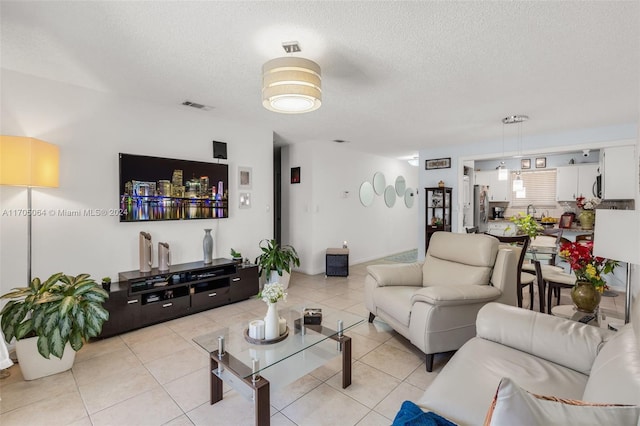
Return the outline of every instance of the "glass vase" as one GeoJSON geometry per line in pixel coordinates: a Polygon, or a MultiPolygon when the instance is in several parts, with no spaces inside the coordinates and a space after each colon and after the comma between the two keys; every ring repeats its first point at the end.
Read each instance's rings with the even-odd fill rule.
{"type": "Polygon", "coordinates": [[[571,291],[571,298],[578,311],[589,313],[595,312],[598,307],[601,300],[601,293],[596,289],[594,285],[587,281],[577,281],[571,291]]]}

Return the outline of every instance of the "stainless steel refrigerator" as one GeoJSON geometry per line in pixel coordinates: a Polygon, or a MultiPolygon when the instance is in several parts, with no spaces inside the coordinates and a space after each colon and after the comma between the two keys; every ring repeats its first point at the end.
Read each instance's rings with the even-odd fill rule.
{"type": "Polygon", "coordinates": [[[473,192],[474,200],[473,198],[474,219],[473,226],[478,228],[478,233],[485,233],[488,229],[488,223],[490,211],[488,192],[488,187],[483,185],[473,185],[473,192]]]}

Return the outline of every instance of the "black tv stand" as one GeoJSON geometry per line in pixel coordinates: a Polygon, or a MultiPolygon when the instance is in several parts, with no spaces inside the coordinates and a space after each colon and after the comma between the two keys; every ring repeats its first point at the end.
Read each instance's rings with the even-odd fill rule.
{"type": "Polygon", "coordinates": [[[136,270],[119,273],[119,282],[112,283],[110,296],[103,306],[110,312],[110,318],[103,326],[102,332],[99,337],[108,337],[146,326],[247,299],[259,293],[258,270],[256,265],[245,265],[229,259],[214,259],[210,265],[200,262],[172,265],[168,271],[160,271],[156,268],[144,273],[136,270]]]}

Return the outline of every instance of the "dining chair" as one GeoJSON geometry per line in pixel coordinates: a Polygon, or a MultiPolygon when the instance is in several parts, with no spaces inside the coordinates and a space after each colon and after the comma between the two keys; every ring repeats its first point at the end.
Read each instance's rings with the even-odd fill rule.
{"type": "MultiPolygon", "coordinates": [[[[552,248],[554,247],[557,249],[560,245],[563,238],[563,229],[558,228],[556,229],[545,229],[542,234],[539,235],[530,241],[530,246],[532,250],[538,247],[552,248]]],[[[561,267],[556,265],[556,253],[551,253],[549,254],[540,254],[536,255],[536,260],[540,263],[541,269],[543,273],[558,272],[562,272],[565,270],[561,267]]],[[[533,274],[536,274],[536,268],[533,262],[532,263],[523,265],[523,270],[533,274]]]]}
{"type": "Polygon", "coordinates": [[[575,284],[576,278],[574,274],[570,274],[563,272],[552,272],[548,273],[543,273],[543,278],[547,291],[547,298],[546,303],[547,309],[547,313],[551,313],[551,307],[552,295],[556,294],[556,305],[560,304],[560,291],[564,288],[572,289],[575,284]]]}
{"type": "Polygon", "coordinates": [[[534,288],[533,286],[536,281],[536,277],[530,273],[524,272],[522,271],[522,267],[530,240],[527,235],[519,236],[511,236],[509,237],[485,233],[498,239],[501,243],[506,245],[515,246],[520,250],[517,268],[518,272],[517,277],[517,297],[518,307],[523,308],[523,288],[529,286],[530,304],[529,309],[533,310],[534,296],[534,288]]]}
{"type": "Polygon", "coordinates": [[[545,276],[551,274],[559,274],[564,273],[564,268],[555,264],[558,249],[560,244],[563,239],[563,229],[546,229],[539,235],[530,241],[528,253],[526,257],[532,262],[523,264],[522,272],[534,275],[534,282],[537,282],[539,295],[538,294],[540,312],[545,312],[545,295],[548,301],[549,292],[545,276]]]}

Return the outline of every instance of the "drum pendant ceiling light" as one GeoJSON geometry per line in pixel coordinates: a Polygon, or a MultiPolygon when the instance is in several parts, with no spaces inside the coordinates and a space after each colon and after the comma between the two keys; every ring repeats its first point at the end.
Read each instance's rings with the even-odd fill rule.
{"type": "MultiPolygon", "coordinates": [[[[518,142],[517,153],[514,158],[522,158],[522,123],[528,120],[530,118],[526,115],[512,115],[502,119],[503,125],[503,141],[504,139],[504,125],[509,124],[519,124],[518,133],[518,142]]],[[[512,182],[512,189],[516,194],[516,198],[525,198],[526,190],[522,179],[520,175],[520,170],[517,170],[515,180],[514,178],[512,182]]]]}
{"type": "Polygon", "coordinates": [[[498,167],[497,166],[498,174],[498,180],[500,181],[504,181],[508,180],[508,175],[509,171],[508,170],[505,166],[505,162],[504,160],[505,156],[504,141],[504,127],[505,123],[503,118],[502,135],[502,157],[498,167]]]}
{"type": "MultiPolygon", "coordinates": [[[[310,112],[319,108],[322,102],[321,71],[318,64],[310,60],[297,57],[281,57],[270,60],[263,65],[263,83],[262,92],[263,106],[267,109],[275,112],[293,114],[310,112]]],[[[285,43],[283,46],[287,52],[300,51],[297,42],[294,46],[285,43]],[[298,49],[292,51],[292,47],[298,49]]]]}

